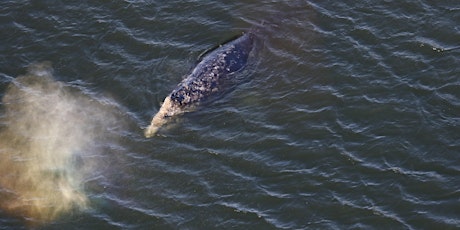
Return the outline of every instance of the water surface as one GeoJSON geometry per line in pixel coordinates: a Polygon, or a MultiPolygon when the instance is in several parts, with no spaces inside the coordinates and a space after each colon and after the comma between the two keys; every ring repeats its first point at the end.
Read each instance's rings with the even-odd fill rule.
{"type": "Polygon", "coordinates": [[[219,1],[89,1],[7,1],[0,2],[0,97],[0,159],[2,163],[0,186],[0,229],[19,229],[33,227],[44,229],[348,229],[455,229],[460,227],[459,209],[460,205],[460,118],[460,8],[455,1],[362,1],[325,1],[320,3],[304,1],[249,1],[238,3],[219,1]],[[195,112],[182,116],[151,139],[144,139],[142,130],[158,110],[161,102],[193,67],[201,53],[250,28],[255,28],[262,45],[248,72],[250,80],[222,98],[195,112]]]}

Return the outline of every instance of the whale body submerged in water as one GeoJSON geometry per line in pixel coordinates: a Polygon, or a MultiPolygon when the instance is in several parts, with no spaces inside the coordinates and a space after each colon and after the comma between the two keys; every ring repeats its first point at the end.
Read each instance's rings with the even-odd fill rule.
{"type": "Polygon", "coordinates": [[[255,45],[255,36],[252,32],[248,32],[234,40],[220,46],[211,52],[205,55],[202,59],[187,77],[181,82],[177,86],[165,99],[157,114],[153,118],[150,125],[146,128],[144,133],[147,138],[152,137],[158,131],[160,127],[167,123],[169,118],[192,110],[197,106],[212,97],[226,92],[231,89],[233,84],[238,81],[240,76],[236,76],[236,73],[242,70],[246,66],[251,53],[255,45]]]}

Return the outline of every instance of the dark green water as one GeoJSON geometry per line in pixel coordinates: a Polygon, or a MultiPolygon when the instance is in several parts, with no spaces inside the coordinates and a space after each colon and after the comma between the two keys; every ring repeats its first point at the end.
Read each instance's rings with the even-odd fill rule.
{"type": "Polygon", "coordinates": [[[306,1],[259,1],[235,3],[224,1],[7,1],[0,2],[0,162],[0,229],[36,228],[41,229],[459,229],[460,225],[460,7],[457,1],[324,1],[317,3],[306,1]],[[242,32],[256,27],[261,47],[248,72],[252,79],[217,101],[179,118],[153,138],[145,140],[142,130],[158,110],[162,101],[193,67],[202,52],[242,32]]]}

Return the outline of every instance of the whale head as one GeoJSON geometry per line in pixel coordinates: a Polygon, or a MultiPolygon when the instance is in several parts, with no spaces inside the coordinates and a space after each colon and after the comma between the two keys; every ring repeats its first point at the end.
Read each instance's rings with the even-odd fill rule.
{"type": "Polygon", "coordinates": [[[149,138],[155,135],[162,126],[167,123],[170,117],[183,113],[182,109],[172,100],[170,96],[166,97],[162,105],[157,113],[153,118],[150,125],[145,129],[144,134],[146,138],[149,138]]]}

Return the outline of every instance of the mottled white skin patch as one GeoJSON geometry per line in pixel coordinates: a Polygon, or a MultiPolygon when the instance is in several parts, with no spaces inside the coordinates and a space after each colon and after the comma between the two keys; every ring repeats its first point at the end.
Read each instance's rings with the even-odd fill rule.
{"type": "Polygon", "coordinates": [[[169,95],[165,98],[165,99],[161,107],[158,112],[153,118],[150,125],[146,128],[144,133],[145,137],[149,138],[155,135],[162,126],[168,122],[169,117],[170,117],[186,112],[182,109],[172,101],[169,95]]]}

